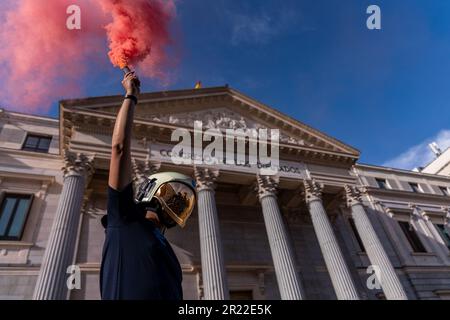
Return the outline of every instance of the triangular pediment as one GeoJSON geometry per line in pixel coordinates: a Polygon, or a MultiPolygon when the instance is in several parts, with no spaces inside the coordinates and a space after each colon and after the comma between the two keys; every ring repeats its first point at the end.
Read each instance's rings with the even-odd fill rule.
{"type": "MultiPolygon", "coordinates": [[[[251,118],[247,115],[234,111],[226,107],[219,108],[213,108],[204,110],[188,112],[181,112],[179,113],[173,112],[169,114],[165,113],[157,113],[147,112],[143,110],[137,113],[138,117],[156,122],[191,128],[193,127],[195,121],[201,121],[203,126],[204,130],[211,129],[218,129],[222,131],[229,129],[240,129],[244,130],[251,129],[278,129],[274,127],[269,127],[265,124],[251,118]]],[[[308,145],[304,139],[293,137],[282,131],[280,133],[280,142],[298,145],[308,145]]],[[[308,146],[314,147],[313,143],[308,146]]]]}
{"type": "MultiPolygon", "coordinates": [[[[257,129],[264,128],[281,130],[280,143],[297,147],[302,146],[308,148],[336,153],[358,159],[359,151],[274,109],[263,104],[228,87],[220,87],[218,88],[208,88],[196,90],[185,90],[149,93],[140,95],[140,102],[135,111],[135,118],[152,122],[192,128],[195,121],[202,121],[205,129],[215,128],[220,129],[257,129]]],[[[104,113],[117,114],[122,97],[101,97],[79,100],[61,101],[62,108],[74,108],[104,113]]]]}

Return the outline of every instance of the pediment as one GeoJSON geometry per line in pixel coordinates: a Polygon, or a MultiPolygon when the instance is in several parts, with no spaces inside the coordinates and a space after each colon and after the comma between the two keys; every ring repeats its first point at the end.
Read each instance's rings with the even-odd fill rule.
{"type": "MultiPolygon", "coordinates": [[[[135,111],[135,118],[156,123],[161,123],[192,128],[195,120],[201,120],[205,129],[258,129],[263,128],[280,130],[280,142],[295,147],[302,146],[319,150],[337,153],[357,159],[359,155],[359,151],[327,135],[300,122],[233,89],[225,87],[209,88],[195,90],[185,90],[149,93],[141,95],[139,104],[135,111]]],[[[79,100],[64,101],[60,103],[63,108],[73,108],[112,114],[117,114],[122,97],[101,97],[79,100]]]]}
{"type": "MultiPolygon", "coordinates": [[[[144,113],[138,114],[141,118],[148,119],[152,121],[192,128],[195,121],[202,121],[204,130],[211,129],[218,129],[222,131],[229,129],[240,129],[244,130],[251,129],[278,129],[271,127],[269,128],[264,124],[254,120],[247,115],[240,114],[225,107],[190,112],[172,113],[144,113]]],[[[302,139],[289,136],[285,133],[281,131],[280,136],[280,141],[284,143],[288,143],[296,145],[306,145],[307,143],[302,139]]],[[[309,146],[313,147],[315,145],[311,144],[309,146]]]]}

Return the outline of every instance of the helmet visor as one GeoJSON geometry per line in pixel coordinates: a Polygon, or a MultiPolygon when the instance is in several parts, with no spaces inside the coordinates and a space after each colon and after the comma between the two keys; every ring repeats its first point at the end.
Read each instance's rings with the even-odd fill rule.
{"type": "Polygon", "coordinates": [[[187,220],[191,214],[195,205],[195,193],[192,188],[183,183],[177,182],[169,182],[161,185],[154,196],[159,200],[166,212],[170,215],[172,219],[176,221],[180,226],[184,227],[187,220]]]}

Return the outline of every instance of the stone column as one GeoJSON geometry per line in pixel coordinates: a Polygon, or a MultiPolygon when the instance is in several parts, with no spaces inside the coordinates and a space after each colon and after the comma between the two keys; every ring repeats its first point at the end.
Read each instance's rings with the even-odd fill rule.
{"type": "Polygon", "coordinates": [[[380,284],[388,300],[408,300],[407,295],[394,268],[377,235],[373,227],[365,209],[362,203],[362,199],[360,191],[355,187],[345,186],[347,201],[348,205],[351,209],[352,216],[354,220],[356,228],[364,246],[369,259],[372,265],[377,267],[380,272],[380,284]]]}
{"type": "Polygon", "coordinates": [[[339,246],[331,224],[322,203],[322,187],[314,181],[308,181],[304,181],[306,200],[311,217],[314,229],[332,282],[338,299],[341,300],[359,300],[360,298],[354,282],[344,258],[343,254],[339,246]]]}
{"type": "Polygon", "coordinates": [[[204,287],[204,296],[206,300],[229,300],[229,295],[226,273],[225,269],[217,209],[215,201],[215,182],[218,176],[219,171],[205,168],[195,168],[195,174],[197,186],[199,227],[201,254],[202,276],[204,287]]]}
{"type": "Polygon", "coordinates": [[[435,252],[443,263],[447,263],[448,259],[448,249],[444,242],[443,243],[442,237],[439,232],[430,219],[428,213],[419,206],[411,203],[409,206],[412,210],[410,217],[410,228],[417,227],[417,234],[420,240],[423,244],[426,249],[429,245],[434,253],[435,252]]]}
{"type": "Polygon", "coordinates": [[[69,276],[66,272],[68,267],[72,264],[79,222],[87,181],[93,172],[93,158],[80,154],[67,153],[64,155],[65,165],[63,168],[64,178],[63,186],[47,245],[44,254],[33,297],[36,300],[63,300],[67,298],[67,286],[66,282],[69,276]]]}
{"type": "Polygon", "coordinates": [[[300,300],[304,298],[303,289],[296,269],[296,265],[292,247],[283,219],[278,206],[276,193],[278,184],[277,178],[269,176],[257,176],[257,187],[259,199],[261,204],[266,228],[273,261],[277,280],[281,297],[284,300],[300,300]]]}

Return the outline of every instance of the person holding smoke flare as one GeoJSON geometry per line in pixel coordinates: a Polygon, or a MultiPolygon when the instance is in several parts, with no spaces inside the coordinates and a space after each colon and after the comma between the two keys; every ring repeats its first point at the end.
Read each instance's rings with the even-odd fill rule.
{"type": "Polygon", "coordinates": [[[127,72],[122,82],[126,95],[117,117],[112,138],[112,147],[109,177],[107,215],[103,217],[102,224],[107,230],[103,249],[100,276],[100,288],[102,300],[128,299],[139,300],[181,300],[183,296],[182,291],[182,271],[176,255],[163,235],[166,229],[178,226],[184,227],[196,203],[195,183],[190,177],[174,172],[159,173],[149,177],[141,184],[135,198],[132,185],[131,150],[131,140],[134,112],[140,91],[140,81],[134,72],[127,72]]]}

